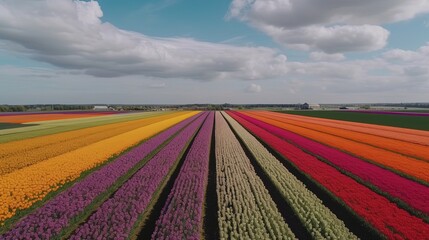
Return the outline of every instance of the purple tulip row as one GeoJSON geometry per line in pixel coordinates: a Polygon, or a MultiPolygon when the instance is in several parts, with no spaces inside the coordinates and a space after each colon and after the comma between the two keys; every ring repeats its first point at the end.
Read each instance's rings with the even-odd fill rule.
{"type": "Polygon", "coordinates": [[[416,116],[429,117],[429,113],[427,112],[397,112],[383,111],[365,110],[349,110],[348,112],[366,113],[371,114],[385,114],[394,115],[411,116],[416,116]]]}
{"type": "Polygon", "coordinates": [[[214,112],[211,112],[194,141],[171,191],[165,204],[162,210],[160,218],[157,220],[155,230],[151,239],[200,239],[203,220],[202,215],[204,200],[208,177],[209,164],[210,146],[214,121],[214,112]]]}
{"type": "Polygon", "coordinates": [[[32,213],[28,215],[18,222],[11,230],[0,237],[2,239],[34,239],[38,238],[45,239],[49,239],[59,234],[63,228],[69,225],[71,220],[83,212],[94,200],[98,196],[104,192],[115,183],[118,179],[129,171],[134,166],[143,159],[174,134],[191,122],[202,115],[198,114],[179,123],[136,147],[127,153],[122,155],[109,164],[92,173],[52,199],[32,213]]]}
{"type": "Polygon", "coordinates": [[[158,190],[163,181],[169,173],[193,135],[201,125],[208,113],[204,113],[182,131],[169,143],[147,163],[126,182],[121,186],[113,196],[102,204],[89,218],[85,223],[79,226],[69,239],[127,239],[131,231],[138,220],[140,215],[144,213],[153,196],[158,190]]]}

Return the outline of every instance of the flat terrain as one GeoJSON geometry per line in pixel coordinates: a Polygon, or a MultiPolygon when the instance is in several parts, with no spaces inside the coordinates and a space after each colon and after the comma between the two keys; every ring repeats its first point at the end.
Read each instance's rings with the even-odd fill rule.
{"type": "Polygon", "coordinates": [[[348,121],[365,123],[383,125],[390,126],[423,130],[429,130],[429,117],[417,116],[408,116],[380,114],[374,114],[358,112],[334,111],[326,111],[311,110],[307,111],[281,111],[284,113],[298,115],[314,117],[332,119],[348,121]]]}
{"type": "MultiPolygon", "coordinates": [[[[0,131],[0,239],[227,239],[427,239],[429,232],[429,131],[365,123],[266,111],[172,111],[96,116],[82,113],[80,117],[33,122],[30,116],[19,116],[23,123],[0,131]]],[[[398,115],[367,114],[376,117],[403,117],[398,115]]],[[[50,117],[37,115],[38,120],[50,117]]],[[[361,116],[367,113],[350,113],[361,116]]],[[[299,113],[318,113],[312,111],[299,113]]]]}

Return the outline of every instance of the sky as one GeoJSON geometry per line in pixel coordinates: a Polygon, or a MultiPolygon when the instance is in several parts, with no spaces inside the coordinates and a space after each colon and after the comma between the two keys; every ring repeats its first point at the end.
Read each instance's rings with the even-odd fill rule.
{"type": "Polygon", "coordinates": [[[0,0],[0,104],[80,104],[119,104],[258,103],[366,103],[389,102],[429,102],[429,0],[323,0],[144,0],[109,0],[89,1],[67,0],[0,0]]]}

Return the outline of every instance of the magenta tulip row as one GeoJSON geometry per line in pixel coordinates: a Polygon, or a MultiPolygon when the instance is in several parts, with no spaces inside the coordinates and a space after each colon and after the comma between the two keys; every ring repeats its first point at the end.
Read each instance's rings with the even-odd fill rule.
{"type": "MultiPolygon", "coordinates": [[[[423,185],[408,179],[402,177],[392,172],[362,160],[358,158],[304,137],[286,130],[282,130],[280,131],[270,131],[275,135],[293,143],[303,149],[323,158],[332,164],[346,171],[375,186],[384,192],[389,194],[394,198],[400,199],[415,209],[429,215],[429,206],[427,203],[427,196],[429,196],[429,188],[423,185]]],[[[266,125],[265,124],[238,112],[234,112],[234,113],[258,126],[266,125]]]]}

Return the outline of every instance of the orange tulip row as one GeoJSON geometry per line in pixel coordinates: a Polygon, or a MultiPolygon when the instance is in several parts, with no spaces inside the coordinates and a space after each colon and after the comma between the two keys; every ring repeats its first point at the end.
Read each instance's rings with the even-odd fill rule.
{"type": "Polygon", "coordinates": [[[3,175],[25,167],[65,153],[96,142],[106,139],[125,132],[131,131],[140,127],[170,118],[174,116],[178,116],[184,113],[176,113],[141,119],[137,120],[105,125],[72,131],[33,138],[0,144],[0,175],[3,175]]]}
{"type": "Polygon", "coordinates": [[[299,116],[291,114],[285,114],[270,112],[263,112],[268,115],[275,116],[281,116],[287,119],[296,120],[304,123],[308,123],[325,126],[348,130],[359,133],[364,133],[368,134],[387,138],[391,139],[400,140],[406,142],[414,143],[426,146],[429,146],[429,133],[426,131],[394,127],[371,124],[344,121],[312,117],[303,116],[299,116]]]}
{"type": "Polygon", "coordinates": [[[419,160],[383,149],[340,137],[295,125],[288,123],[288,120],[274,119],[267,117],[264,112],[242,112],[245,114],[254,118],[270,124],[295,133],[341,150],[350,153],[359,157],[370,161],[379,165],[384,166],[410,176],[424,181],[429,183],[429,165],[427,162],[419,160]]]}
{"type": "Polygon", "coordinates": [[[111,112],[102,113],[104,112],[96,113],[95,111],[94,113],[70,114],[61,113],[49,114],[25,114],[6,116],[0,116],[0,122],[13,123],[24,123],[33,122],[48,121],[52,120],[69,119],[80,118],[91,117],[107,115],[114,114],[111,112]]]}
{"type": "MultiPolygon", "coordinates": [[[[428,161],[429,161],[429,146],[391,138],[382,136],[377,136],[376,133],[383,133],[387,131],[376,129],[371,129],[369,133],[364,133],[351,130],[346,124],[337,124],[330,126],[324,124],[317,121],[309,121],[299,119],[301,118],[291,117],[288,115],[283,116],[279,114],[265,113],[264,111],[264,117],[266,117],[293,125],[329,134],[362,143],[385,149],[402,154],[428,161]]],[[[405,135],[402,133],[395,133],[396,136],[405,135]]],[[[424,141],[425,144],[429,144],[429,142],[424,141]]]]}
{"type": "Polygon", "coordinates": [[[0,215],[0,225],[6,220],[14,216],[17,211],[28,208],[36,202],[44,199],[47,194],[58,189],[66,183],[76,179],[84,172],[102,164],[110,158],[122,152],[132,146],[198,113],[199,112],[184,112],[184,114],[177,116],[142,127],[86,146],[66,153],[5,175],[0,176],[0,215]]]}

